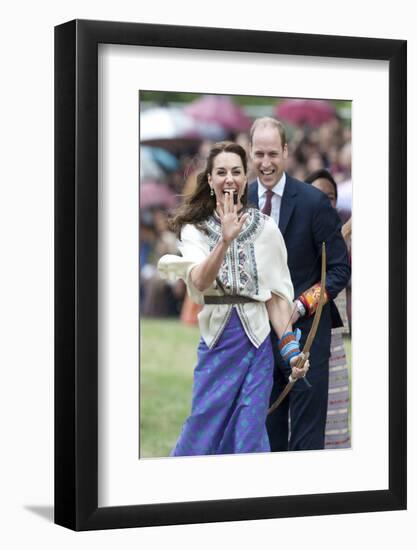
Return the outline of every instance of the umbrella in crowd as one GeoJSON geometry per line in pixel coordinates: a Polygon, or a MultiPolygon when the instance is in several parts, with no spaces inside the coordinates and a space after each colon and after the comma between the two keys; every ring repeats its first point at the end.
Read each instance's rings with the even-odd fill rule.
{"type": "Polygon", "coordinates": [[[324,100],[304,99],[290,99],[282,101],[276,108],[275,111],[276,116],[280,119],[301,127],[304,126],[317,127],[329,121],[336,116],[336,110],[329,102],[324,100]]]}
{"type": "Polygon", "coordinates": [[[192,118],[185,114],[183,110],[175,108],[157,107],[146,110],[141,113],[140,124],[140,133],[141,141],[148,141],[158,139],[172,139],[186,137],[193,137],[195,134],[194,130],[195,126],[192,118]]]}
{"type": "Polygon", "coordinates": [[[179,144],[190,143],[204,139],[223,139],[225,132],[224,128],[216,122],[204,122],[197,120],[187,113],[182,109],[170,107],[155,107],[142,112],[140,122],[140,135],[141,143],[151,145],[163,147],[166,149],[175,150],[175,144],[173,147],[173,142],[177,141],[179,144]]]}
{"type": "Polygon", "coordinates": [[[166,150],[162,148],[154,147],[149,147],[145,146],[141,148],[141,154],[145,149],[145,153],[150,154],[152,157],[165,171],[170,172],[177,170],[179,166],[179,162],[177,158],[173,154],[166,150]]]}
{"type": "Polygon", "coordinates": [[[140,181],[149,180],[161,180],[165,178],[166,174],[163,169],[152,156],[145,151],[141,147],[140,156],[140,181]]]}
{"type": "Polygon", "coordinates": [[[187,106],[184,110],[189,115],[199,122],[216,124],[225,129],[231,131],[244,131],[250,129],[251,121],[242,108],[235,104],[230,97],[219,95],[206,95],[199,98],[187,106]]]}
{"type": "Polygon", "coordinates": [[[170,152],[158,147],[142,146],[140,148],[140,181],[149,180],[165,180],[167,173],[174,171],[179,167],[179,160],[170,152]]]}
{"type": "Polygon", "coordinates": [[[140,196],[139,200],[140,208],[142,209],[154,207],[160,207],[168,209],[173,208],[177,205],[177,198],[173,191],[165,184],[152,181],[145,181],[140,186],[140,196]]]}

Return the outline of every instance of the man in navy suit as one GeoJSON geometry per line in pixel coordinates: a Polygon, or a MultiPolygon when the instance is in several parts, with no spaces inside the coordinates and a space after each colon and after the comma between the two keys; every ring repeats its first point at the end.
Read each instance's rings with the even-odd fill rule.
{"type": "MultiPolygon", "coordinates": [[[[272,451],[319,449],[324,449],[324,434],[327,411],[331,327],[342,326],[342,321],[333,300],[349,281],[350,269],[346,247],[340,231],[342,223],[325,194],[310,185],[301,182],[285,174],[285,162],[288,156],[288,149],[284,125],[273,118],[266,117],[255,120],[250,133],[250,153],[258,178],[249,186],[249,201],[274,219],[282,232],[287,247],[289,268],[296,298],[294,302],[293,326],[300,328],[302,335],[300,345],[302,349],[312,324],[318,300],[321,269],[321,253],[322,241],[326,244],[326,303],[323,309],[319,326],[310,354],[310,370],[308,376],[311,387],[301,381],[295,384],[289,395],[275,411],[267,417],[267,426],[272,451]]],[[[278,351],[278,341],[275,333],[271,334],[276,363],[271,401],[274,402],[288,381],[290,370],[284,363],[278,351]]]]}

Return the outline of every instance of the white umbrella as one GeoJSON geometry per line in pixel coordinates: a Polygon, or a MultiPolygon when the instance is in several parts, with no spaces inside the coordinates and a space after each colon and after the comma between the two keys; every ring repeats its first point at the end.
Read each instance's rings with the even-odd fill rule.
{"type": "Polygon", "coordinates": [[[169,107],[158,107],[146,110],[141,114],[140,123],[140,136],[141,142],[148,142],[160,140],[189,139],[204,139],[219,140],[224,139],[226,132],[224,128],[219,124],[214,122],[204,122],[197,120],[182,109],[169,107]]]}
{"type": "Polygon", "coordinates": [[[140,141],[164,139],[171,139],[187,137],[195,137],[196,132],[194,120],[180,109],[174,108],[157,107],[146,110],[141,114],[140,123],[140,141]]]}

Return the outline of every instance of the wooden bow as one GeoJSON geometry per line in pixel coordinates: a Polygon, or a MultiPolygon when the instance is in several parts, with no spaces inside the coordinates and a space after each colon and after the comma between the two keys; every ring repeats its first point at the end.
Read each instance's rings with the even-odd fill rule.
{"type": "MultiPolygon", "coordinates": [[[[320,292],[319,300],[312,325],[310,330],[302,352],[295,366],[299,369],[303,367],[310,354],[310,350],[318,328],[322,311],[326,298],[325,299],[326,269],[326,251],[325,244],[323,241],[322,246],[321,279],[320,292]]],[[[268,414],[272,413],[282,402],[291,390],[297,380],[289,381],[275,402],[271,406],[268,411],[268,414]]]]}

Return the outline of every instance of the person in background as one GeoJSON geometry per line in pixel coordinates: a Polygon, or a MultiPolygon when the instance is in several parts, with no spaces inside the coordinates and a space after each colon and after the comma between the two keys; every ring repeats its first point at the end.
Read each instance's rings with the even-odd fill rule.
{"type": "MultiPolygon", "coordinates": [[[[268,416],[267,427],[272,451],[324,449],[327,408],[331,328],[343,324],[333,300],[346,285],[350,276],[350,268],[346,247],[340,231],[341,227],[340,219],[325,195],[313,187],[289,176],[285,171],[288,151],[285,127],[281,122],[269,117],[254,120],[250,134],[252,163],[257,173],[257,179],[250,184],[249,201],[271,217],[283,235],[288,254],[288,264],[296,297],[292,321],[302,332],[301,348],[311,328],[321,290],[325,293],[326,301],[310,354],[311,367],[309,373],[310,387],[303,383],[296,383],[288,396],[276,410],[268,416]],[[323,241],[326,245],[326,288],[320,289],[321,261],[321,250],[323,241]]],[[[271,402],[275,401],[287,383],[288,370],[278,350],[276,334],[271,333],[276,364],[271,402]]],[[[275,253],[271,249],[270,258],[275,253]]]]}
{"type": "Polygon", "coordinates": [[[305,376],[309,366],[308,361],[299,369],[294,366],[300,354],[298,338],[288,321],[290,317],[293,289],[287,264],[287,254],[282,236],[275,223],[256,209],[247,207],[247,161],[244,149],[233,142],[223,142],[212,145],[204,170],[198,175],[196,190],[176,213],[171,225],[180,238],[179,245],[181,256],[167,255],[159,259],[158,270],[167,277],[185,280],[190,298],[203,306],[199,319],[201,338],[198,348],[198,363],[194,372],[192,408],[171,455],[175,456],[269,452],[270,447],[265,424],[273,378],[274,362],[270,334],[270,321],[280,340],[276,344],[280,349],[293,379],[305,376]]]}
{"type": "MultiPolygon", "coordinates": [[[[351,440],[349,426],[349,373],[343,337],[344,327],[333,328],[331,335],[331,353],[329,363],[329,389],[327,415],[325,431],[325,448],[347,448],[351,446],[351,440]]],[[[305,181],[320,190],[328,197],[333,208],[336,208],[338,196],[337,184],[329,171],[322,169],[308,175],[305,181]]],[[[337,298],[338,308],[343,318],[347,320],[346,303],[346,295],[342,291],[337,298]]],[[[342,235],[346,241],[350,242],[350,220],[342,228],[342,235]]]]}
{"type": "Polygon", "coordinates": [[[164,208],[155,207],[148,213],[151,217],[153,239],[147,242],[146,239],[147,234],[143,225],[145,222],[143,221],[141,226],[140,283],[141,291],[140,296],[141,300],[140,305],[141,313],[147,317],[155,317],[178,316],[180,306],[185,290],[182,282],[170,283],[160,277],[156,265],[160,257],[168,253],[175,253],[177,249],[175,234],[168,229],[167,220],[167,214],[164,208]],[[150,250],[146,249],[151,245],[150,250]]]}
{"type": "Polygon", "coordinates": [[[337,184],[329,171],[325,169],[319,169],[310,173],[305,179],[305,183],[311,184],[318,189],[327,196],[330,202],[331,206],[335,209],[337,204],[338,194],[337,184]]]}
{"type": "MultiPolygon", "coordinates": [[[[342,222],[342,234],[345,240],[348,250],[350,261],[352,261],[351,246],[351,227],[352,205],[352,180],[350,176],[349,179],[337,182],[338,194],[336,208],[342,222]]],[[[350,280],[346,288],[346,307],[349,330],[351,334],[351,282],[350,280]]]]}

